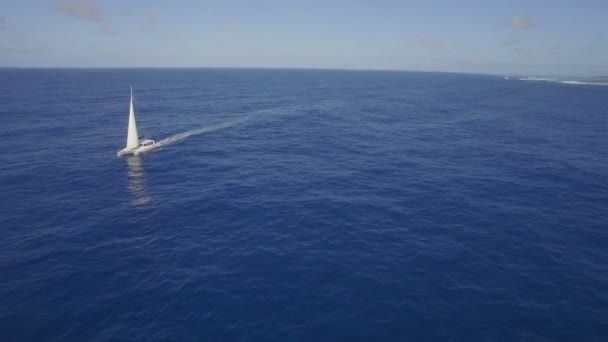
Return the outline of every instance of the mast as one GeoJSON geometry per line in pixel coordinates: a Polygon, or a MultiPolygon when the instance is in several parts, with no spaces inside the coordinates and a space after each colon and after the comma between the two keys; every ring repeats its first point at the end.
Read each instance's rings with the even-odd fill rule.
{"type": "Polygon", "coordinates": [[[128,133],[127,138],[126,149],[131,149],[135,148],[139,146],[139,141],[137,128],[135,118],[134,106],[133,97],[132,86],[131,88],[130,107],[129,112],[128,133]]]}

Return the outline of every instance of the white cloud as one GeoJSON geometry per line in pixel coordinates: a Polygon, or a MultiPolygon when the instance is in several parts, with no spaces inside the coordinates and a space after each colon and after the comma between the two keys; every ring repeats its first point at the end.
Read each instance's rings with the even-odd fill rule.
{"type": "Polygon", "coordinates": [[[525,16],[515,16],[511,18],[510,25],[512,28],[519,29],[526,29],[535,27],[537,25],[534,21],[529,18],[525,16]]]}
{"type": "Polygon", "coordinates": [[[585,55],[590,56],[591,56],[595,54],[595,48],[593,45],[587,44],[589,45],[584,45],[581,49],[581,50],[585,55]]]}
{"type": "Polygon", "coordinates": [[[159,17],[155,12],[148,10],[144,10],[142,13],[143,15],[140,21],[139,26],[139,30],[144,33],[152,36],[168,38],[174,41],[180,41],[184,36],[183,32],[178,28],[173,27],[171,28],[167,28],[159,17]]]}
{"type": "Polygon", "coordinates": [[[118,30],[117,30],[111,26],[108,25],[104,25],[102,28],[102,32],[109,35],[114,35],[119,33],[118,30]]]}
{"type": "Polygon", "coordinates": [[[55,9],[62,14],[78,18],[84,21],[99,22],[103,22],[105,18],[103,11],[97,6],[93,0],[62,0],[56,4],[55,9]]]}
{"type": "Polygon", "coordinates": [[[430,48],[439,48],[443,45],[442,44],[434,40],[426,34],[424,33],[417,33],[416,36],[417,43],[425,47],[430,48]]]}
{"type": "Polygon", "coordinates": [[[157,15],[153,12],[148,10],[144,10],[143,13],[143,19],[141,23],[140,27],[143,32],[150,33],[157,31],[159,20],[157,15]]]}
{"type": "Polygon", "coordinates": [[[521,43],[518,39],[514,38],[512,38],[505,41],[504,44],[508,46],[520,46],[521,44],[521,43]]]}
{"type": "Polygon", "coordinates": [[[41,52],[41,50],[37,49],[18,47],[4,46],[0,46],[0,54],[31,54],[41,52]]]}

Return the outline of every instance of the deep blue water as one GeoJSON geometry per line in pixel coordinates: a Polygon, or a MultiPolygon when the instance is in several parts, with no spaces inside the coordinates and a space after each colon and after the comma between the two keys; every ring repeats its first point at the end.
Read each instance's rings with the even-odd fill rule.
{"type": "Polygon", "coordinates": [[[508,80],[501,77],[452,74],[366,71],[209,69],[25,70],[0,69],[0,185],[0,341],[16,341],[607,341],[608,333],[608,87],[508,80]],[[124,147],[130,84],[134,87],[140,134],[174,141],[142,157],[118,158],[115,152],[124,147]]]}

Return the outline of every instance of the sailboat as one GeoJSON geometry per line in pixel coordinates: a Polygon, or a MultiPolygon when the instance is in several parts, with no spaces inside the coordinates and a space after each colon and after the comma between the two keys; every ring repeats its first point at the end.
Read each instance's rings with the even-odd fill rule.
{"type": "Polygon", "coordinates": [[[139,139],[135,116],[133,96],[133,92],[131,87],[130,107],[129,112],[129,117],[127,137],[126,147],[123,149],[117,152],[117,156],[132,154],[136,155],[153,149],[157,146],[154,140],[142,138],[141,140],[139,139]]]}

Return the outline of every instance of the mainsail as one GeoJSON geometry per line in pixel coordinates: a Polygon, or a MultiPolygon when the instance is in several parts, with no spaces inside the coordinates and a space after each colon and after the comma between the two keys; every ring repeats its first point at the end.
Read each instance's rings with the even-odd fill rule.
{"type": "Polygon", "coordinates": [[[133,93],[131,88],[130,110],[129,111],[128,133],[127,137],[126,150],[137,148],[139,145],[139,140],[137,128],[136,123],[134,110],[133,93]]]}

